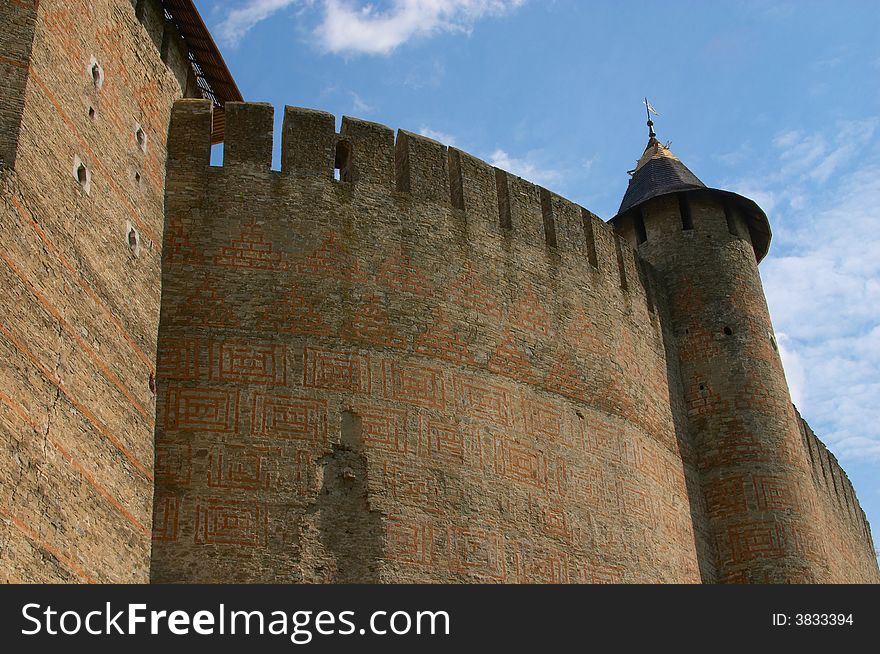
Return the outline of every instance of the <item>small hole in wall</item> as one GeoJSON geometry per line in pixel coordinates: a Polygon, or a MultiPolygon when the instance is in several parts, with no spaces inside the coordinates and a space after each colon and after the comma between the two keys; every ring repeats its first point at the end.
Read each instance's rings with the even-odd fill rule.
{"type": "Polygon", "coordinates": [[[733,330],[728,326],[723,327],[723,331],[726,336],[730,336],[733,334],[733,330]]]}
{"type": "Polygon", "coordinates": [[[91,174],[90,172],[84,163],[78,156],[74,156],[72,173],[78,184],[82,190],[86,195],[90,195],[91,181],[91,174]]]}
{"type": "Polygon", "coordinates": [[[584,419],[584,416],[582,412],[578,410],[575,411],[575,412],[578,418],[582,420],[584,419]]]}
{"type": "Polygon", "coordinates": [[[136,172],[134,176],[135,181],[139,186],[141,179],[141,177],[139,172],[136,172]]]}
{"type": "Polygon", "coordinates": [[[146,151],[147,138],[146,134],[142,128],[138,127],[135,134],[138,146],[142,151],[146,151]]]}
{"type": "Polygon", "coordinates": [[[772,333],[768,333],[770,342],[772,347],[775,352],[779,352],[778,344],[775,337],[772,333]]]}
{"type": "Polygon", "coordinates": [[[96,112],[94,108],[95,107],[90,107],[88,113],[90,120],[95,120],[96,116],[96,112]]]}
{"type": "Polygon", "coordinates": [[[156,384],[155,375],[152,373],[150,373],[148,382],[148,386],[151,393],[155,394],[156,390],[156,384]]]}
{"type": "Polygon", "coordinates": [[[699,390],[701,391],[705,391],[705,386],[704,384],[700,384],[699,386],[699,390]]]}
{"type": "Polygon", "coordinates": [[[133,226],[129,226],[127,237],[128,246],[133,255],[136,257],[139,255],[140,243],[139,235],[137,231],[133,226]]]}
{"type": "Polygon", "coordinates": [[[95,58],[92,57],[89,65],[88,74],[96,90],[101,90],[104,80],[104,72],[102,68],[95,58]]]}

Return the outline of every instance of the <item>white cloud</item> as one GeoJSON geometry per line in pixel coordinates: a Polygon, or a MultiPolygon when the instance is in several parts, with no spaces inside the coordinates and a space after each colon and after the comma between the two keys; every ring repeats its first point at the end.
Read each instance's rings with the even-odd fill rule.
{"type": "Polygon", "coordinates": [[[789,131],[776,137],[777,159],[769,162],[769,171],[756,171],[756,177],[737,185],[750,190],[750,197],[771,197],[774,246],[761,271],[792,395],[805,418],[841,459],[880,462],[880,309],[880,154],[871,147],[878,119],[845,122],[824,133],[807,136],[789,131]]]}
{"type": "Polygon", "coordinates": [[[354,92],[351,92],[353,110],[357,113],[363,115],[371,113],[374,111],[374,107],[368,103],[358,94],[354,92]]]}
{"type": "Polygon", "coordinates": [[[521,158],[514,157],[501,149],[497,149],[489,156],[489,163],[508,172],[537,184],[544,185],[558,183],[563,176],[560,171],[542,166],[537,160],[534,154],[530,153],[521,158]]]}
{"type": "Polygon", "coordinates": [[[299,0],[249,0],[244,5],[231,10],[217,28],[216,32],[221,42],[231,46],[237,45],[244,36],[248,32],[258,23],[268,18],[279,11],[297,2],[299,0]]]}
{"type": "Polygon", "coordinates": [[[434,130],[428,127],[424,126],[419,130],[419,134],[448,146],[457,147],[457,142],[456,137],[446,133],[434,130]]]}
{"type": "Polygon", "coordinates": [[[331,53],[388,54],[411,39],[433,35],[442,32],[468,32],[476,21],[486,17],[500,15],[523,4],[526,0],[391,0],[383,6],[360,0],[248,0],[242,5],[230,10],[217,29],[218,36],[225,44],[234,46],[257,24],[295,3],[304,7],[318,6],[321,14],[312,30],[321,49],[331,53]]]}
{"type": "Polygon", "coordinates": [[[333,53],[348,52],[372,54],[387,54],[410,39],[444,31],[467,31],[475,21],[489,15],[497,15],[522,4],[523,0],[393,0],[390,7],[383,11],[372,4],[347,0],[326,0],[323,21],[316,31],[324,48],[333,53]]]}

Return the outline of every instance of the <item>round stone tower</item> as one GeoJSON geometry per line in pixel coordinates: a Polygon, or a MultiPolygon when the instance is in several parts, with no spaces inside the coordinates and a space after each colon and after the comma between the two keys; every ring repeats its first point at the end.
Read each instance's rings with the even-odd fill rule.
{"type": "Polygon", "coordinates": [[[766,215],[753,201],[730,192],[706,187],[651,131],[649,142],[634,171],[617,215],[611,221],[617,231],[629,239],[647,263],[656,268],[665,282],[671,322],[669,353],[678,359],[686,423],[700,475],[710,547],[715,550],[714,577],[716,582],[822,582],[830,579],[808,456],[801,438],[778,350],[757,266],[767,252],[771,235],[766,215]]]}

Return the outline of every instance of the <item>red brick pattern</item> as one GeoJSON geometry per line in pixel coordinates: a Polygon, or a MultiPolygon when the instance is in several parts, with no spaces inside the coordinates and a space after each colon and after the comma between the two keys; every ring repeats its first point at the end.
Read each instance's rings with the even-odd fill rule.
{"type": "Polygon", "coordinates": [[[474,575],[500,581],[506,580],[507,574],[507,569],[504,539],[500,534],[478,529],[449,527],[447,545],[449,552],[451,569],[455,572],[469,576],[474,575]]]}
{"type": "Polygon", "coordinates": [[[195,543],[200,544],[235,545],[249,548],[265,546],[267,541],[268,517],[265,507],[257,503],[210,498],[203,498],[197,502],[195,512],[195,543]]]}
{"type": "Polygon", "coordinates": [[[361,281],[363,277],[358,260],[347,247],[341,244],[334,233],[325,238],[317,248],[296,265],[296,270],[299,274],[338,279],[344,281],[361,281]]]}
{"type": "Polygon", "coordinates": [[[462,365],[472,365],[476,363],[473,355],[470,351],[466,339],[462,334],[463,327],[453,323],[439,314],[431,325],[415,338],[413,348],[415,353],[424,355],[462,365]]]}
{"type": "Polygon", "coordinates": [[[359,407],[356,412],[362,422],[362,433],[365,443],[370,447],[397,453],[405,453],[409,448],[407,430],[407,414],[403,411],[395,410],[377,406],[359,407]]]}
{"type": "Polygon", "coordinates": [[[433,526],[429,523],[415,523],[398,519],[390,519],[387,523],[386,528],[387,532],[386,541],[389,551],[388,556],[393,560],[423,566],[431,566],[433,562],[433,526]]]}
{"type": "MultiPolygon", "coordinates": [[[[412,170],[410,197],[297,173],[287,178],[284,196],[275,197],[271,170],[246,184],[266,213],[247,220],[239,239],[211,235],[211,223],[235,224],[251,201],[239,198],[245,183],[223,169],[213,169],[201,200],[180,189],[176,199],[199,205],[184,215],[189,240],[206,255],[201,262],[167,268],[162,369],[174,383],[159,395],[164,444],[191,439],[190,459],[163,449],[157,487],[175,501],[176,528],[163,519],[161,529],[175,540],[157,540],[153,564],[157,581],[191,574],[195,580],[338,581],[353,564],[381,581],[554,583],[689,582],[760,578],[761,561],[824,557],[803,528],[770,529],[772,521],[751,519],[762,512],[798,511],[809,505],[803,484],[761,466],[770,461],[796,462],[796,449],[771,449],[750,420],[738,420],[738,402],[768,414],[781,410],[775,395],[748,383],[732,397],[717,376],[692,377],[682,386],[673,360],[664,322],[672,311],[701,311],[702,290],[671,307],[660,293],[649,304],[631,252],[618,250],[613,234],[597,224],[593,234],[598,266],[566,250],[556,261],[516,230],[531,214],[516,214],[510,233],[422,196],[412,170]],[[726,430],[711,449],[692,443],[681,424],[709,420],[727,412],[726,430]],[[706,471],[719,463],[732,469],[716,478],[706,471]],[[246,266],[244,251],[263,253],[246,266]]],[[[725,352],[721,340],[690,323],[693,362],[711,361],[725,352]]],[[[521,212],[529,194],[515,192],[509,211],[521,212]]],[[[188,163],[168,179],[197,174],[188,163]]]]}
{"type": "Polygon", "coordinates": [[[366,297],[350,320],[343,325],[341,337],[351,342],[375,346],[380,348],[407,349],[407,340],[389,321],[388,313],[376,295],[366,297]]]}
{"type": "Polygon", "coordinates": [[[214,264],[223,267],[239,268],[274,271],[286,270],[289,266],[283,259],[281,254],[274,251],[271,243],[266,241],[262,227],[253,218],[249,223],[245,224],[238,239],[234,239],[229,246],[223,246],[220,251],[215,257],[214,264]]]}
{"type": "Polygon", "coordinates": [[[179,339],[172,338],[164,340],[158,350],[157,361],[157,373],[162,379],[173,380],[198,380],[200,375],[199,367],[200,343],[198,339],[189,338],[179,339]]]}
{"type": "Polygon", "coordinates": [[[304,354],[304,377],[303,386],[314,388],[369,394],[371,389],[371,367],[370,360],[367,356],[349,353],[324,350],[313,348],[306,348],[304,354]]]}
{"type": "Polygon", "coordinates": [[[270,489],[277,475],[277,465],[282,456],[282,448],[253,445],[248,446],[227,444],[214,446],[209,454],[208,461],[207,485],[212,488],[253,490],[270,489]]]}
{"type": "Polygon", "coordinates": [[[402,293],[426,297],[430,297],[434,290],[426,274],[413,262],[410,254],[402,253],[390,256],[378,270],[377,280],[379,284],[385,287],[402,293]]]}
{"type": "Polygon", "coordinates": [[[275,439],[290,439],[324,443],[328,437],[327,412],[327,401],[271,394],[255,393],[253,399],[251,434],[256,437],[265,437],[275,439]]]}
{"type": "Polygon", "coordinates": [[[439,409],[444,409],[446,402],[446,390],[443,372],[438,368],[395,361],[382,361],[382,371],[385,397],[395,401],[416,406],[422,406],[439,409]]]}
{"type": "Polygon", "coordinates": [[[247,342],[225,341],[211,344],[211,380],[223,383],[237,382],[260,385],[285,385],[286,377],[286,350],[284,346],[269,343],[257,344],[247,342]]]}
{"type": "Polygon", "coordinates": [[[328,336],[332,329],[326,324],[316,302],[307,297],[298,286],[294,285],[287,294],[283,295],[276,301],[264,309],[259,317],[260,323],[265,324],[268,330],[278,333],[309,336],[328,336]]]}
{"type": "Polygon", "coordinates": [[[175,387],[168,390],[166,405],[166,419],[165,428],[169,431],[184,431],[193,430],[223,433],[231,433],[237,431],[239,393],[234,391],[220,390],[205,388],[179,388],[175,387]]]}

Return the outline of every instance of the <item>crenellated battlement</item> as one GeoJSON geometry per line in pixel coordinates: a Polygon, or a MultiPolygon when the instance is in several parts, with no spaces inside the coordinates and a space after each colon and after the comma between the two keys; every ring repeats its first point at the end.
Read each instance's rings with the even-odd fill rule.
{"type": "Polygon", "coordinates": [[[836,458],[819,438],[797,410],[795,409],[800,431],[810,458],[813,481],[831,503],[837,515],[843,517],[858,527],[869,546],[872,542],[870,528],[867,519],[856,498],[855,491],[849,478],[836,458]]]}
{"type": "Polygon", "coordinates": [[[210,167],[210,141],[211,105],[205,100],[185,99],[175,104],[170,135],[171,166],[178,173],[194,174],[211,167],[213,174],[247,175],[250,180],[287,180],[285,188],[299,180],[309,184],[321,183],[346,190],[354,196],[385,194],[396,201],[433,206],[456,214],[474,227],[470,234],[484,233],[544,251],[546,257],[563,268],[575,262],[595,274],[611,279],[626,293],[641,296],[652,318],[655,313],[654,301],[649,292],[651,274],[629,243],[591,211],[540,186],[495,167],[463,151],[400,128],[396,133],[388,126],[345,116],[337,133],[335,116],[323,111],[285,106],[281,137],[281,170],[272,170],[274,107],[265,103],[226,103],[226,132],[222,165],[210,167]]]}
{"type": "Polygon", "coordinates": [[[7,319],[0,329],[5,366],[0,397],[1,582],[558,583],[876,582],[880,577],[867,521],[843,468],[792,407],[758,271],[770,234],[767,218],[752,200],[707,187],[654,138],[611,226],[586,208],[459,149],[406,130],[307,108],[285,107],[278,138],[273,105],[240,101],[241,95],[192,0],[15,0],[0,4],[4,57],[0,57],[0,271],[7,319]],[[212,144],[225,143],[221,165],[212,165],[212,144]]]}
{"type": "MultiPolygon", "coordinates": [[[[211,104],[183,99],[173,108],[169,140],[157,406],[157,442],[171,453],[187,447],[195,466],[213,466],[222,454],[234,466],[257,442],[266,444],[265,463],[297,461],[294,480],[289,467],[246,494],[250,515],[268,516],[268,524],[236,538],[236,547],[207,554],[200,544],[211,539],[202,522],[188,520],[153,548],[153,580],[179,579],[183,566],[198,571],[193,580],[244,573],[250,579],[349,580],[344,561],[332,543],[373,539],[384,542],[383,579],[402,581],[521,580],[592,581],[607,578],[637,581],[699,580],[680,432],[676,430],[662,317],[665,306],[660,282],[631,247],[589,210],[466,153],[410,132],[346,117],[337,133],[334,115],[287,106],[281,132],[280,170],[272,170],[274,109],[265,103],[227,103],[223,165],[210,166],[211,104]],[[316,483],[335,483],[324,463],[339,446],[362,450],[366,497],[387,531],[383,536],[376,522],[343,522],[345,497],[319,492],[316,483]],[[492,539],[490,561],[457,562],[472,555],[458,546],[463,525],[492,539]],[[240,555],[254,545],[285,564],[271,570],[240,555]],[[609,533],[602,551],[617,564],[596,560],[592,533],[609,533]],[[298,528],[309,538],[298,551],[285,546],[298,528]],[[424,555],[400,550],[412,530],[424,555]],[[418,565],[403,568],[394,563],[415,558],[418,565]],[[216,415],[206,427],[198,415],[216,415]]],[[[200,515],[221,492],[201,475],[184,482],[173,473],[157,479],[157,495],[174,499],[179,515],[200,515]]]]}

